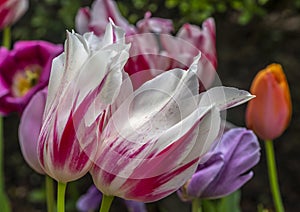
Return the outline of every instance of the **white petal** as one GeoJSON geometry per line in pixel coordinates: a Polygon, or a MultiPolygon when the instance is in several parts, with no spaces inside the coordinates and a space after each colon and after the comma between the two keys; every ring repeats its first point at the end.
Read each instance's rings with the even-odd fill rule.
{"type": "Polygon", "coordinates": [[[45,108],[45,113],[49,113],[49,106],[55,97],[55,96],[58,92],[59,87],[62,79],[64,67],[65,59],[65,53],[63,53],[57,57],[53,59],[51,73],[48,88],[47,100],[45,108]]]}
{"type": "Polygon", "coordinates": [[[246,102],[255,97],[255,96],[251,95],[249,92],[230,87],[226,87],[220,86],[222,87],[216,87],[212,88],[205,92],[201,94],[200,105],[203,106],[207,106],[212,104],[216,104],[214,105],[221,110],[237,106],[246,102]]]}
{"type": "Polygon", "coordinates": [[[140,140],[141,143],[145,142],[151,137],[156,134],[159,134],[180,121],[196,109],[198,102],[198,81],[196,75],[191,72],[187,72],[179,69],[175,69],[164,73],[143,85],[120,106],[110,121],[118,131],[121,134],[125,137],[131,136],[136,137],[135,133],[142,135],[143,139],[140,140]]]}

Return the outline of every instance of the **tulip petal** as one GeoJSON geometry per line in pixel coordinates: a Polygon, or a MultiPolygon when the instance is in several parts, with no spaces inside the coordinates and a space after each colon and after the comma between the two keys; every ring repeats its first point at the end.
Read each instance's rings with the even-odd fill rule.
{"type": "Polygon", "coordinates": [[[125,30],[126,34],[134,34],[135,32],[135,28],[128,23],[126,19],[122,16],[118,10],[116,3],[114,1],[100,0],[96,0],[93,4],[90,13],[91,18],[90,21],[89,26],[90,30],[94,31],[96,35],[100,35],[104,34],[106,26],[109,21],[109,17],[113,20],[115,24],[119,26],[123,29],[125,30]]]}
{"type": "Polygon", "coordinates": [[[212,183],[208,186],[201,196],[204,198],[216,198],[224,196],[238,189],[248,181],[253,176],[253,172],[246,172],[250,169],[257,164],[260,158],[260,151],[259,144],[256,137],[252,131],[246,130],[242,128],[233,129],[224,134],[224,137],[217,148],[219,152],[223,152],[225,161],[224,166],[212,183]]]}
{"type": "Polygon", "coordinates": [[[208,19],[204,21],[202,25],[202,29],[201,29],[197,26],[189,24],[184,24],[179,30],[177,34],[177,37],[182,39],[192,44],[193,45],[202,52],[205,56],[212,64],[215,69],[217,66],[217,61],[216,48],[215,41],[216,37],[215,28],[215,23],[213,18],[208,18],[208,19]]]}
{"type": "Polygon", "coordinates": [[[2,29],[7,26],[9,26],[14,23],[25,13],[28,8],[28,0],[7,0],[5,1],[1,1],[0,4],[0,29],[2,29]]]}
{"type": "Polygon", "coordinates": [[[124,201],[129,212],[147,212],[147,209],[145,203],[132,200],[124,200],[124,201]]]}
{"type": "Polygon", "coordinates": [[[90,13],[90,9],[87,7],[83,8],[81,8],[79,9],[75,18],[75,27],[77,31],[81,34],[83,34],[89,31],[88,24],[90,20],[91,17],[90,13]]]}
{"type": "MultiPolygon", "coordinates": [[[[216,117],[219,117],[217,110],[210,110],[209,108],[205,110],[210,112],[202,119],[199,115],[199,111],[196,111],[184,120],[182,124],[179,124],[168,130],[156,141],[146,143],[142,145],[135,141],[131,141],[112,139],[111,142],[107,140],[108,144],[101,149],[103,150],[99,155],[97,160],[91,172],[95,183],[99,189],[108,194],[113,193],[120,197],[145,201],[154,201],[173,192],[189,178],[192,170],[196,168],[199,157],[199,150],[204,145],[197,139],[198,131],[204,132],[202,137],[207,138],[210,132],[207,128],[207,122],[210,126],[216,117]],[[165,143],[171,144],[162,149],[161,146],[165,143]],[[110,164],[116,164],[113,168],[110,164]],[[154,189],[152,193],[149,189],[154,189]],[[189,123],[191,121],[194,123],[189,123]]],[[[205,140],[205,142],[212,142],[215,138],[219,129],[215,127],[211,130],[215,130],[215,137],[211,137],[212,141],[205,140]]]]}
{"type": "Polygon", "coordinates": [[[201,106],[205,106],[209,105],[213,103],[221,110],[222,110],[237,106],[246,102],[255,97],[255,96],[251,95],[249,92],[230,87],[226,87],[220,86],[222,87],[216,87],[212,88],[207,91],[202,93],[201,95],[200,104],[201,106]]]}
{"type": "Polygon", "coordinates": [[[53,65],[51,72],[48,92],[48,96],[45,109],[45,114],[50,114],[50,107],[54,104],[55,96],[59,94],[64,94],[68,86],[75,78],[77,76],[80,69],[88,57],[89,53],[86,48],[86,44],[82,42],[82,39],[80,39],[73,33],[67,32],[67,39],[65,43],[65,52],[56,59],[54,60],[53,65]],[[64,73],[57,73],[62,72],[64,73]]]}
{"type": "Polygon", "coordinates": [[[76,204],[78,210],[84,212],[93,211],[98,209],[102,199],[102,194],[95,186],[91,186],[88,190],[86,194],[82,195],[79,199],[76,204]]]}
{"type": "Polygon", "coordinates": [[[19,132],[19,141],[22,153],[24,158],[31,168],[32,168],[39,173],[44,174],[43,170],[39,163],[37,151],[37,145],[39,134],[41,128],[44,109],[44,106],[46,102],[46,94],[47,94],[46,90],[39,91],[35,96],[33,96],[31,100],[25,109],[22,115],[20,122],[19,129],[18,134],[19,132]]]}
{"type": "Polygon", "coordinates": [[[170,33],[172,30],[173,32],[173,25],[172,20],[160,18],[156,18],[156,17],[151,18],[151,12],[149,11],[147,12],[146,12],[143,19],[137,22],[137,28],[140,34],[141,33],[150,33],[148,32],[157,33],[170,33]]]}
{"type": "Polygon", "coordinates": [[[209,185],[215,178],[218,174],[221,169],[224,165],[224,159],[222,154],[220,153],[216,153],[218,154],[214,154],[204,163],[206,164],[200,164],[197,169],[197,170],[190,180],[188,181],[187,185],[182,187],[182,189],[178,191],[180,198],[184,201],[190,200],[194,198],[202,197],[202,194],[209,185]],[[186,195],[187,190],[188,191],[188,195],[186,195]]]}

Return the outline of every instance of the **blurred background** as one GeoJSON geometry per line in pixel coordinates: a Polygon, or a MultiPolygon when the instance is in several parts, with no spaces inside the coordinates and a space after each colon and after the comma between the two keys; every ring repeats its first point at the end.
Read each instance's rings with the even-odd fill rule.
{"type": "MultiPolygon", "coordinates": [[[[282,195],[287,211],[300,211],[300,102],[300,0],[226,0],[222,1],[212,0],[189,0],[185,1],[179,0],[123,0],[117,2],[122,14],[133,24],[144,16],[145,11],[151,11],[154,17],[173,19],[175,30],[174,35],[183,23],[189,22],[200,26],[204,19],[211,16],[215,18],[216,24],[216,39],[218,59],[218,74],[223,84],[243,89],[249,90],[251,82],[257,72],[269,64],[274,62],[282,64],[288,79],[290,86],[293,104],[293,114],[290,126],[282,136],[274,141],[282,195]]],[[[6,190],[13,206],[13,211],[45,211],[44,197],[43,193],[44,177],[37,174],[29,168],[22,157],[18,141],[18,118],[16,114],[5,118],[4,134],[5,138],[5,162],[6,190]]],[[[92,0],[31,0],[29,9],[25,15],[12,29],[13,40],[36,40],[40,39],[62,44],[65,39],[65,29],[74,30],[74,22],[77,11],[80,7],[91,5],[92,0]]],[[[254,168],[255,174],[253,179],[242,188],[241,205],[242,211],[256,211],[259,204],[267,208],[272,209],[272,201],[269,189],[267,171],[263,144],[262,149],[262,155],[260,163],[254,168]]],[[[92,180],[87,176],[82,179],[69,185],[67,192],[67,211],[76,211],[74,205],[81,193],[85,192],[92,180]]],[[[176,196],[172,196],[157,203],[153,203],[148,205],[150,211],[158,211],[158,205],[165,207],[166,211],[178,211],[189,206],[179,202],[176,196]]],[[[244,119],[245,105],[228,111],[228,120],[238,126],[245,126],[244,119]]]]}

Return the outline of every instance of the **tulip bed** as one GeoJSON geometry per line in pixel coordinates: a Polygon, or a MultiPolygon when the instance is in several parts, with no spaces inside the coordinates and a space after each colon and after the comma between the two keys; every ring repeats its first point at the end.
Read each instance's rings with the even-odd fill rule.
{"type": "MultiPolygon", "coordinates": [[[[298,146],[299,131],[297,125],[300,115],[297,107],[299,87],[296,68],[299,64],[299,29],[291,24],[290,20],[300,20],[294,8],[289,16],[283,16],[280,22],[268,17],[277,17],[280,13],[269,4],[269,8],[259,5],[253,14],[270,10],[270,15],[251,18],[243,22],[243,14],[234,22],[236,12],[220,13],[219,8],[209,12],[214,18],[204,18],[201,24],[195,25],[181,22],[194,19],[182,11],[181,3],[168,1],[165,6],[174,12],[177,6],[186,17],[180,20],[171,14],[167,19],[156,16],[163,13],[151,3],[144,17],[132,16],[125,8],[139,8],[138,0],[132,5],[128,2],[116,4],[109,0],[95,0],[69,5],[71,14],[55,27],[68,22],[63,29],[56,29],[48,35],[43,34],[36,40],[27,41],[19,38],[29,36],[31,32],[20,34],[20,30],[38,15],[33,8],[55,3],[30,4],[29,8],[10,1],[0,2],[0,10],[3,42],[0,51],[0,112],[3,123],[3,151],[0,155],[4,166],[1,175],[0,189],[1,211],[116,211],[261,211],[265,209],[277,211],[296,211],[300,209],[299,199],[298,146]],[[9,4],[13,5],[12,16],[6,16],[5,10],[1,10],[9,4]],[[69,27],[74,28],[76,32],[60,33],[69,27]],[[25,19],[18,20],[25,11],[25,19]],[[16,7],[23,11],[13,11],[16,7]]],[[[280,9],[287,10],[287,6],[280,9]]]]}

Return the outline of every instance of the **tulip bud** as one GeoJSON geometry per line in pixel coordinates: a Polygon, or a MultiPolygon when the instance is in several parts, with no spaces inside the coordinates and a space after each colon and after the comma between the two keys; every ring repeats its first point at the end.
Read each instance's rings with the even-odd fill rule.
{"type": "Polygon", "coordinates": [[[14,23],[21,18],[22,15],[27,11],[28,7],[28,0],[4,0],[0,1],[0,29],[2,29],[5,27],[9,26],[14,23]]]}
{"type": "Polygon", "coordinates": [[[246,114],[246,122],[247,126],[251,129],[262,139],[274,139],[280,136],[284,131],[287,127],[290,121],[292,112],[292,107],[290,94],[289,87],[287,82],[286,77],[282,69],[281,65],[277,64],[271,64],[264,69],[259,72],[256,76],[252,83],[250,92],[257,97],[248,103],[246,114]]]}

